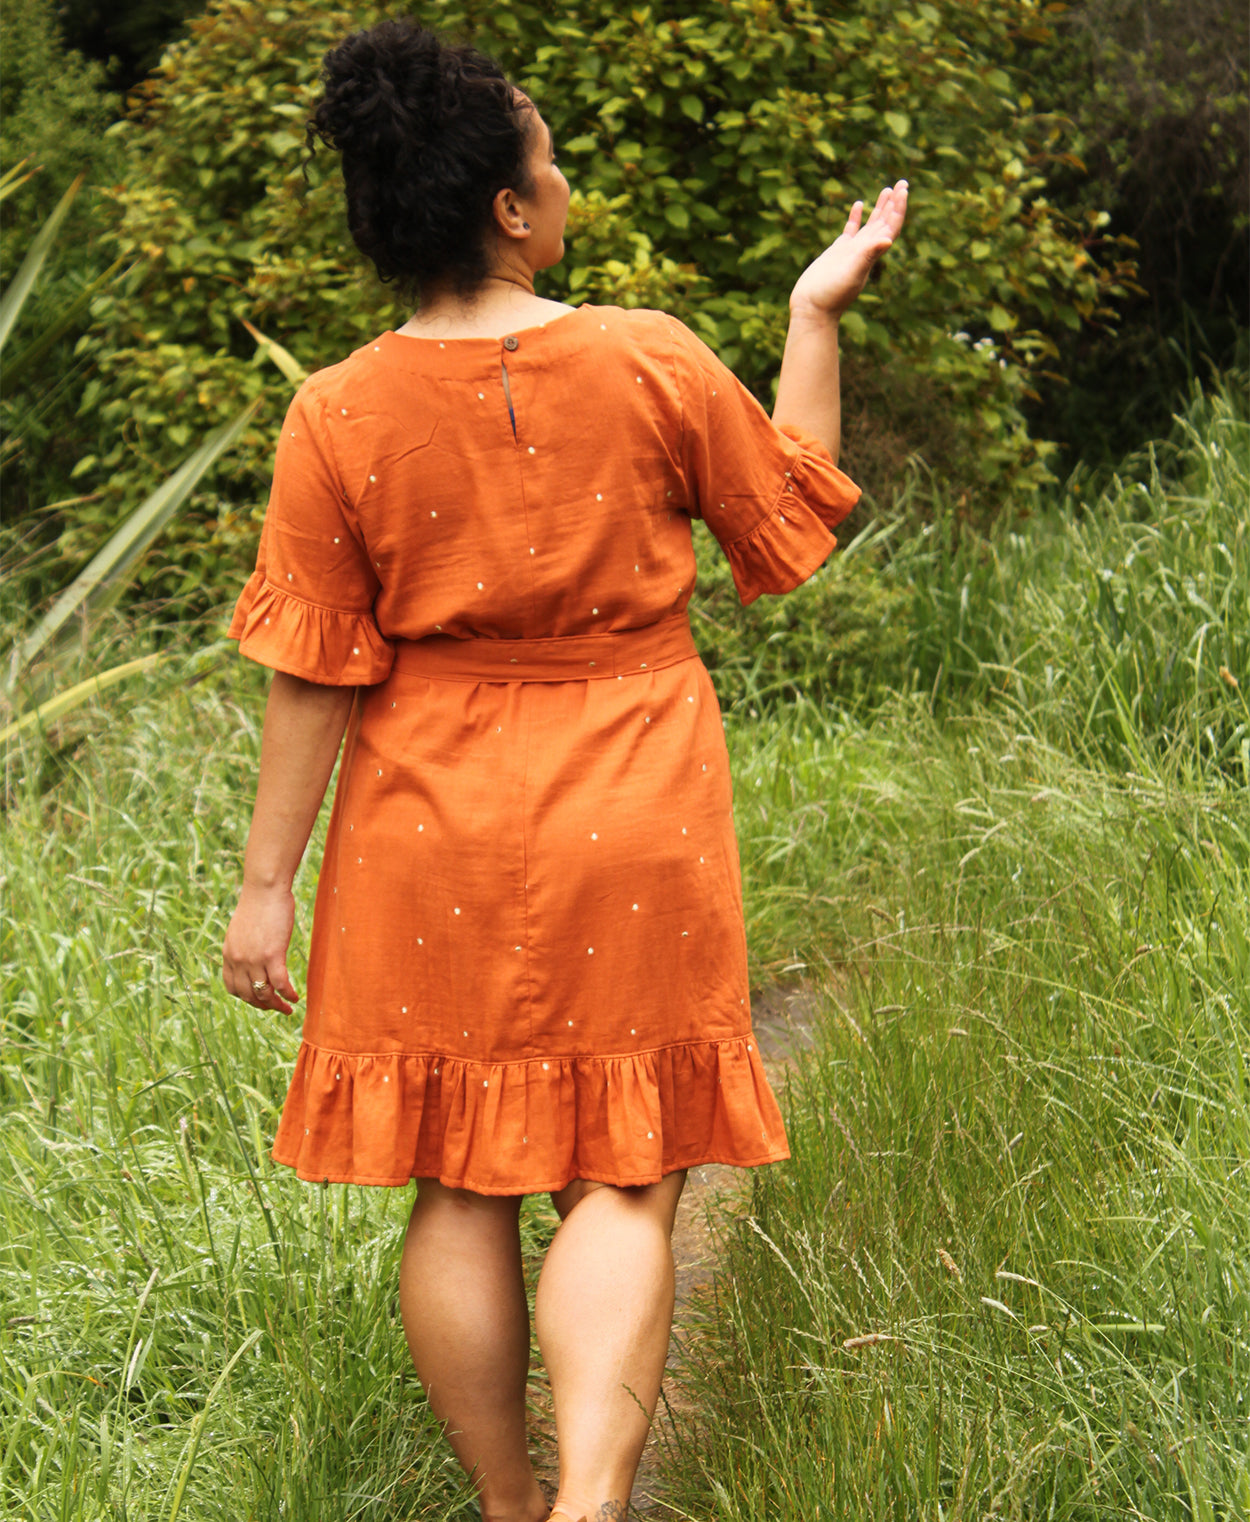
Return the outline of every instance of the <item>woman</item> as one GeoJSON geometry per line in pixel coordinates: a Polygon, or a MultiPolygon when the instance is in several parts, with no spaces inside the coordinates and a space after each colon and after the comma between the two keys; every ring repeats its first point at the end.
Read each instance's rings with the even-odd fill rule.
{"type": "Polygon", "coordinates": [[[284,423],[258,563],[231,625],[244,653],[274,669],[242,889],[223,949],[226,987],[255,1006],[289,1013],[298,996],[286,967],[294,877],[345,732],[347,737],[316,900],[304,1037],[273,1154],[307,1179],[418,1187],[401,1263],[400,1300],[413,1362],[489,1522],[623,1518],[663,1372],[675,1290],[669,1232],[687,1168],[714,1161],[754,1167],[789,1155],[751,1032],[739,872],[721,719],[684,612],[695,580],[689,520],[702,515],[728,552],[743,599],[793,589],[823,562],[858,491],[835,467],[839,441],[837,322],[903,224],[906,184],[884,191],[864,227],[858,202],[841,237],[798,280],[773,421],[692,333],[662,313],[564,305],[535,295],[534,275],[560,261],[569,191],[540,111],[488,60],[406,23],[383,23],[328,54],[313,131],[341,152],[351,234],[382,276],[420,290],[417,314],[301,386],[284,423]],[[559,1495],[550,1511],[531,1469],[524,1423],[529,1334],[518,1234],[520,1197],[548,1191],[562,1219],[537,1286],[536,1327],[553,1394],[560,1459],[559,1495]]]}

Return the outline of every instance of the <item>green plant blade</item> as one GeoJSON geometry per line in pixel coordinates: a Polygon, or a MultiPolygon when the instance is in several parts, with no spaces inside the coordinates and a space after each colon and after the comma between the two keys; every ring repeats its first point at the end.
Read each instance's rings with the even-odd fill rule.
{"type": "Polygon", "coordinates": [[[24,168],[29,163],[29,159],[22,159],[10,169],[0,176],[0,202],[5,199],[33,177],[37,170],[24,168]]]}
{"type": "Polygon", "coordinates": [[[234,444],[261,404],[257,397],[229,423],[214,431],[153,494],[124,522],[11,655],[7,687],[10,693],[22,674],[73,614],[85,606],[92,613],[106,607],[120,594],[131,571],[167,523],[172,519],[204,474],[234,444]]]}
{"type": "Polygon", "coordinates": [[[24,372],[44,355],[63,335],[75,328],[87,314],[94,297],[121,268],[125,260],[119,258],[102,274],[95,279],[78,294],[52,323],[40,332],[11,360],[6,362],[0,376],[0,397],[7,397],[15,390],[24,372]]]}
{"type": "Polygon", "coordinates": [[[37,279],[69,210],[85,179],[85,174],[80,174],[74,180],[34,238],[23,262],[0,301],[0,350],[3,345],[37,279]]]}
{"type": "Polygon", "coordinates": [[[243,320],[243,325],[256,342],[261,352],[275,364],[289,381],[298,386],[307,378],[308,372],[294,357],[289,351],[264,335],[250,322],[243,320]]]}
{"type": "Polygon", "coordinates": [[[232,1356],[212,1387],[194,1421],[191,1435],[185,1450],[185,1456],[173,1496],[168,1516],[168,1522],[175,1522],[179,1514],[189,1479],[196,1460],[206,1418],[216,1396],[239,1360],[253,1347],[263,1334],[260,1329],[254,1329],[232,1356]]]}
{"type": "Polygon", "coordinates": [[[152,668],[166,658],[161,652],[155,652],[124,663],[76,684],[54,696],[0,730],[0,743],[7,743],[19,734],[36,727],[42,728],[58,720],[87,700],[133,675],[152,668]]]}

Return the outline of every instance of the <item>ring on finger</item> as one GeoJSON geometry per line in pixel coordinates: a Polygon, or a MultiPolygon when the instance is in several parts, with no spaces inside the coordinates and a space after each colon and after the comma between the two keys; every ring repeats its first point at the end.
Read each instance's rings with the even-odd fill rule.
{"type": "Polygon", "coordinates": [[[253,980],[251,984],[252,990],[255,996],[260,997],[271,991],[271,984],[266,980],[253,980]]]}

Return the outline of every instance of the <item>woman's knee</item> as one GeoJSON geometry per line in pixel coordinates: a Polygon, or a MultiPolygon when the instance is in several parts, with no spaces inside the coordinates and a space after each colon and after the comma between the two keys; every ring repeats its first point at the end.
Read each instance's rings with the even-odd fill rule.
{"type": "Polygon", "coordinates": [[[608,1190],[633,1207],[659,1217],[670,1232],[686,1176],[686,1170],[679,1170],[665,1176],[656,1183],[636,1186],[616,1186],[593,1180],[574,1179],[561,1190],[552,1192],[550,1198],[562,1220],[566,1219],[574,1208],[592,1193],[608,1190]]]}

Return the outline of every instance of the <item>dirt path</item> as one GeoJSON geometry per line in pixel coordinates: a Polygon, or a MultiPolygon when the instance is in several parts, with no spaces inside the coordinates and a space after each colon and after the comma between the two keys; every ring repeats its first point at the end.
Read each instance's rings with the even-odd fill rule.
{"type": "MultiPolygon", "coordinates": [[[[650,1522],[672,1522],[678,1515],[667,1502],[660,1468],[665,1426],[665,1403],[678,1416],[684,1409],[680,1373],[683,1347],[690,1330],[686,1312],[694,1296],[711,1284],[715,1271],[715,1254],[708,1222],[708,1208],[715,1197],[731,1196],[745,1186],[749,1172],[722,1165],[708,1165],[689,1172],[676,1218],[672,1242],[676,1267],[676,1299],[673,1334],[659,1415],[638,1470],[630,1516],[650,1522]]],[[[818,997],[805,986],[772,987],[752,992],[753,1024],[767,1075],[778,1087],[795,1054],[812,1043],[818,997]]],[[[537,1465],[540,1481],[555,1489],[554,1434],[547,1421],[538,1429],[542,1458],[537,1465]]]]}

